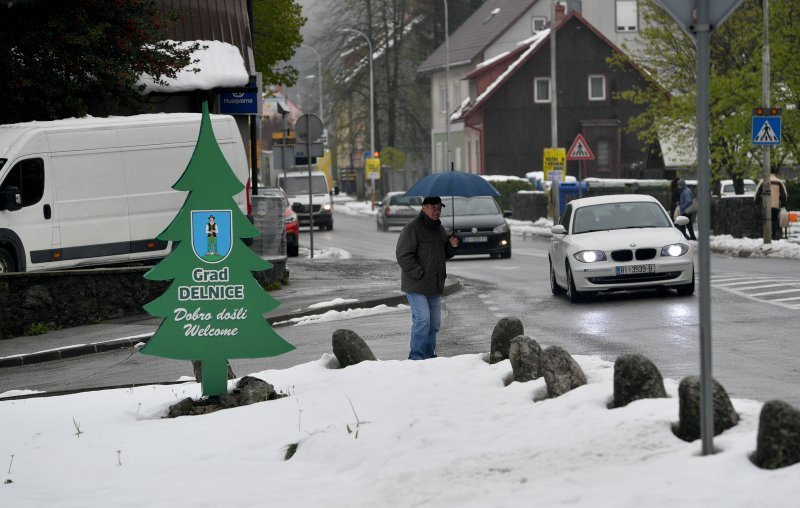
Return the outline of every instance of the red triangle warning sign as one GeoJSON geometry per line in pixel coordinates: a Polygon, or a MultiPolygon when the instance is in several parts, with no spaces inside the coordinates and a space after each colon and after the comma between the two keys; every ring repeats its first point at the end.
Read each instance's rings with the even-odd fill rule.
{"type": "Polygon", "coordinates": [[[594,160],[594,156],[583,136],[579,133],[573,142],[566,155],[566,160],[594,160]]]}

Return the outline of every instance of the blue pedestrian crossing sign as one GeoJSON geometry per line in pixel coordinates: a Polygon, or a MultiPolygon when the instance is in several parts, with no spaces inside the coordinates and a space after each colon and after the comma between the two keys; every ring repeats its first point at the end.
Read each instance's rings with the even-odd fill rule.
{"type": "Polygon", "coordinates": [[[752,143],[755,145],[779,145],[781,142],[781,115],[774,116],[752,116],[752,143]]]}

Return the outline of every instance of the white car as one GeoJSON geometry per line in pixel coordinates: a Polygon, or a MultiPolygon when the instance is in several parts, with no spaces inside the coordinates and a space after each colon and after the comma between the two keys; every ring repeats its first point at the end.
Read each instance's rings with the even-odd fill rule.
{"type": "Polygon", "coordinates": [[[735,193],[734,184],[732,179],[728,179],[726,180],[721,180],[719,184],[719,194],[721,197],[742,196],[755,196],[757,183],[751,179],[743,179],[744,190],[744,194],[738,195],[735,193]]]}
{"type": "Polygon", "coordinates": [[[693,250],[691,245],[674,225],[686,225],[690,219],[680,216],[673,222],[660,202],[652,196],[635,194],[623,194],[592,197],[572,200],[566,205],[559,224],[553,226],[549,255],[551,291],[555,296],[566,292],[571,302],[580,301],[585,295],[601,291],[613,291],[660,287],[675,288],[680,295],[692,295],[695,289],[693,250]]]}

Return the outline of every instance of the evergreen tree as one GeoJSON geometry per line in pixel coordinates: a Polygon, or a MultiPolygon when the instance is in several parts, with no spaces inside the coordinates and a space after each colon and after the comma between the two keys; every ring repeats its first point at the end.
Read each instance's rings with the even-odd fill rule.
{"type": "Polygon", "coordinates": [[[263,315],[277,307],[278,303],[257,282],[252,273],[271,268],[271,264],[255,254],[242,240],[255,237],[260,233],[249,221],[233,198],[245,189],[228,164],[215,139],[206,103],[204,103],[202,120],[197,145],[185,171],[172,188],[189,193],[183,206],[171,223],[157,238],[177,244],[170,254],[144,275],[148,280],[173,280],[172,284],[162,295],[145,306],[148,313],[165,318],[159,328],[141,352],[151,355],[202,362],[202,389],[204,395],[218,395],[227,392],[227,359],[276,356],[295,349],[270,327],[263,315]]]}

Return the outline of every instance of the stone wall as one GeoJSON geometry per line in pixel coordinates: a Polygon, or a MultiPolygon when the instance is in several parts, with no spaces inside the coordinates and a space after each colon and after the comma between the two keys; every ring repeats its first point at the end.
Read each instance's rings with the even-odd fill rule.
{"type": "MultiPolygon", "coordinates": [[[[168,286],[169,281],[151,281],[144,279],[143,274],[151,268],[149,266],[135,267],[105,268],[24,273],[14,273],[0,274],[0,340],[23,335],[32,324],[41,324],[50,329],[90,324],[105,320],[144,314],[142,306],[160,296],[168,286]]],[[[286,258],[269,259],[273,266],[270,270],[256,273],[256,279],[265,287],[273,283],[287,280],[286,258]]]]}

